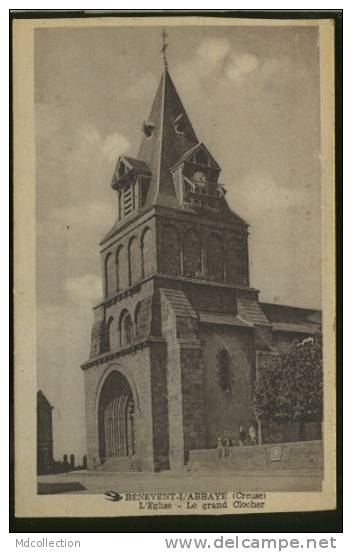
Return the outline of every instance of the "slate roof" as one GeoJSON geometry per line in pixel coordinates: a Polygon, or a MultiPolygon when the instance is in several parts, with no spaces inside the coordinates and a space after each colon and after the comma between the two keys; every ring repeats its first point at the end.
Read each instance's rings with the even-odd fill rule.
{"type": "Polygon", "coordinates": [[[200,142],[187,151],[180,157],[172,168],[176,168],[177,166],[181,164],[185,161],[195,152],[199,149],[202,148],[206,151],[211,158],[213,163],[214,164],[216,168],[220,169],[220,168],[217,162],[204,144],[204,143],[200,142]]]}
{"type": "Polygon", "coordinates": [[[316,324],[320,325],[322,320],[322,313],[318,310],[277,304],[263,303],[259,303],[262,309],[270,321],[276,323],[295,323],[316,324]]]}
{"type": "Polygon", "coordinates": [[[321,311],[312,309],[308,309],[283,305],[264,303],[260,303],[261,308],[272,325],[274,331],[313,334],[321,331],[322,315],[321,311]]]}
{"type": "Polygon", "coordinates": [[[39,406],[48,408],[53,409],[53,408],[48,400],[41,390],[40,389],[37,393],[37,405],[39,406]]]}
{"type": "Polygon", "coordinates": [[[163,288],[162,292],[165,296],[173,309],[174,313],[178,316],[197,318],[197,315],[183,291],[165,288],[163,288]]]}
{"type": "Polygon", "coordinates": [[[164,194],[176,197],[170,169],[184,153],[199,142],[188,116],[167,69],[165,69],[162,75],[152,106],[148,120],[155,125],[152,135],[148,137],[144,135],[139,150],[137,157],[146,162],[152,171],[152,179],[147,202],[154,202],[158,194],[164,194]],[[186,132],[182,134],[175,132],[174,123],[179,114],[183,114],[183,120],[186,132]]]}
{"type": "Polygon", "coordinates": [[[151,170],[146,162],[142,160],[133,158],[128,156],[122,156],[122,158],[126,160],[131,166],[131,167],[141,171],[148,172],[152,171],[151,170]]]}
{"type": "Polygon", "coordinates": [[[242,327],[251,327],[251,325],[244,320],[240,319],[238,316],[224,313],[220,313],[206,312],[201,311],[198,313],[199,317],[199,321],[203,323],[211,324],[226,325],[242,327]]]}
{"type": "Polygon", "coordinates": [[[284,332],[311,334],[319,333],[321,329],[319,325],[312,325],[301,323],[303,324],[285,323],[272,323],[273,331],[284,332]]]}
{"type": "Polygon", "coordinates": [[[270,322],[261,308],[258,302],[254,300],[242,299],[237,300],[237,313],[238,317],[253,325],[264,325],[269,326],[270,322]]]}

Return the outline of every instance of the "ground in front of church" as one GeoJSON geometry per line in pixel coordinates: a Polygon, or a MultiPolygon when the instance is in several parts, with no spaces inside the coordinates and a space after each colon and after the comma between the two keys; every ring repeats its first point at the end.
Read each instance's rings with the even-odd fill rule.
{"type": "Polygon", "coordinates": [[[107,490],[112,490],[120,492],[170,492],[175,491],[188,492],[207,491],[221,492],[238,490],[272,492],[283,492],[287,491],[298,492],[320,492],[323,478],[323,470],[283,470],[269,473],[257,472],[241,472],[221,474],[185,472],[180,473],[166,472],[157,473],[137,472],[117,472],[111,473],[83,470],[59,474],[42,475],[38,477],[38,494],[78,493],[95,494],[103,493],[107,490]]]}

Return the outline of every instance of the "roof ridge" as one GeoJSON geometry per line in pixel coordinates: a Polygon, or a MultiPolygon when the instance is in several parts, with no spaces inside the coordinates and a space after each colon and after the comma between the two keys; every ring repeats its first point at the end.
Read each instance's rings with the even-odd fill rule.
{"type": "Polygon", "coordinates": [[[154,196],[152,201],[154,203],[159,193],[160,189],[160,182],[161,164],[162,158],[163,140],[163,136],[165,120],[165,99],[166,79],[166,75],[167,69],[166,65],[162,75],[163,81],[161,99],[161,114],[160,112],[161,122],[160,134],[159,141],[160,139],[159,152],[159,156],[157,170],[156,184],[156,188],[154,196]]]}

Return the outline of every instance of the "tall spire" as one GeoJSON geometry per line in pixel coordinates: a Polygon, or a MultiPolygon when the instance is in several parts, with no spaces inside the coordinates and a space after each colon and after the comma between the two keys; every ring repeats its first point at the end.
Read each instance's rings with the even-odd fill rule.
{"type": "Polygon", "coordinates": [[[169,202],[173,196],[176,205],[176,196],[171,173],[171,169],[181,157],[191,148],[198,143],[198,139],[179,96],[169,74],[167,66],[165,66],[152,106],[148,119],[144,124],[144,135],[142,139],[137,157],[147,163],[152,173],[152,179],[148,197],[148,203],[162,200],[161,196],[169,195],[169,202]],[[152,131],[146,132],[148,126],[152,131]]]}
{"type": "Polygon", "coordinates": [[[162,46],[161,51],[163,55],[164,66],[166,70],[168,67],[168,65],[166,55],[166,50],[168,46],[168,43],[166,42],[167,34],[165,30],[164,28],[161,34],[162,40],[162,46]]]}

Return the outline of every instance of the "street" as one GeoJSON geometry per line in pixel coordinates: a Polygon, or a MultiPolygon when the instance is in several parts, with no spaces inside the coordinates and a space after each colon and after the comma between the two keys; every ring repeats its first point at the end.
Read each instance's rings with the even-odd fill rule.
{"type": "Polygon", "coordinates": [[[305,471],[282,470],[273,473],[253,472],[249,473],[239,472],[231,474],[219,474],[199,472],[192,472],[174,473],[168,472],[154,473],[144,472],[114,473],[94,471],[79,470],[67,473],[38,476],[39,494],[76,493],[98,494],[110,490],[121,492],[160,492],[183,491],[187,492],[206,491],[224,492],[237,490],[270,492],[277,491],[281,492],[290,491],[302,492],[306,491],[320,491],[323,473],[317,470],[305,471]]]}

